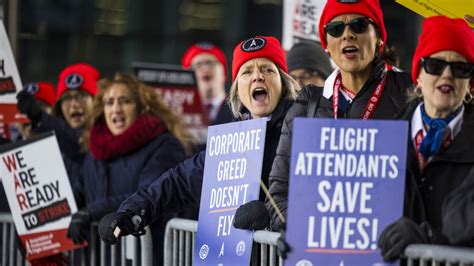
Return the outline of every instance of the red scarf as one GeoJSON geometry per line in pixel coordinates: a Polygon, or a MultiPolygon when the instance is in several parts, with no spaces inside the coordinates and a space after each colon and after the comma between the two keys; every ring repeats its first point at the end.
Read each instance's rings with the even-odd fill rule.
{"type": "Polygon", "coordinates": [[[93,157],[97,160],[107,160],[114,159],[127,154],[134,152],[153,139],[167,130],[165,126],[159,118],[149,115],[141,115],[136,120],[128,129],[121,134],[116,136],[111,133],[104,120],[96,121],[90,133],[90,142],[89,147],[93,157]]]}

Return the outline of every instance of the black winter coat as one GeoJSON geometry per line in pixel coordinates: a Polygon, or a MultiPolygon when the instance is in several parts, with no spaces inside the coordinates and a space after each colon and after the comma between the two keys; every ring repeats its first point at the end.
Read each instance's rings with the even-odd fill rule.
{"type": "MultiPolygon", "coordinates": [[[[83,164],[82,175],[79,179],[79,186],[75,188],[75,197],[78,204],[78,208],[86,207],[91,214],[93,220],[98,221],[106,214],[117,210],[121,203],[123,201],[138,190],[146,188],[168,169],[173,167],[180,162],[185,159],[185,153],[182,145],[171,133],[163,133],[134,152],[109,161],[101,160],[95,160],[90,153],[86,157],[83,164]]],[[[161,265],[162,261],[162,255],[164,235],[166,224],[170,218],[176,217],[174,213],[169,212],[149,226],[152,233],[153,247],[156,252],[154,258],[154,265],[161,265]]]]}
{"type": "MultiPolygon", "coordinates": [[[[152,221],[169,212],[176,212],[192,205],[199,205],[200,201],[204,170],[205,150],[180,163],[174,168],[169,170],[160,177],[148,188],[139,191],[124,201],[120,207],[119,211],[126,210],[131,210],[137,213],[143,214],[143,218],[144,224],[148,224],[152,221]]],[[[264,160],[262,170],[262,180],[268,185],[268,177],[275,154],[285,114],[290,107],[292,103],[286,100],[281,100],[267,125],[264,155],[264,160]]],[[[260,193],[262,201],[264,197],[263,193],[260,193]]]]}
{"type": "MultiPolygon", "coordinates": [[[[313,94],[322,94],[322,88],[310,85],[302,89],[296,102],[288,112],[285,118],[277,150],[277,154],[275,158],[269,180],[270,184],[269,191],[282,213],[286,218],[287,208],[290,160],[292,135],[292,125],[294,117],[307,117],[309,103],[311,99],[320,99],[315,112],[309,115],[309,117],[320,118],[333,118],[333,112],[332,99],[329,100],[322,96],[313,98],[313,94]]],[[[407,88],[409,88],[411,83],[409,75],[402,72],[388,71],[385,88],[376,109],[373,114],[372,119],[393,119],[402,109],[406,102],[407,88]]],[[[373,91],[380,81],[384,70],[384,63],[380,62],[376,62],[371,76],[356,96],[353,101],[345,110],[338,109],[338,118],[347,118],[360,119],[371,96],[373,91]]],[[[276,212],[267,200],[266,205],[271,214],[271,225],[272,229],[277,230],[281,229],[282,224],[276,212]]]]}
{"type": "MultiPolygon", "coordinates": [[[[415,149],[410,136],[407,152],[407,165],[404,214],[419,224],[426,221],[430,224],[433,232],[431,242],[438,244],[445,244],[446,238],[453,244],[461,244],[469,239],[474,244],[474,218],[473,214],[474,194],[473,190],[467,190],[468,187],[474,188],[469,183],[473,183],[474,173],[474,106],[466,104],[461,130],[448,147],[434,156],[421,173],[415,149]],[[466,206],[470,200],[471,210],[466,206]],[[445,234],[441,234],[442,228],[445,234]],[[444,219],[448,224],[443,223],[444,219]]],[[[415,101],[409,105],[402,118],[411,121],[414,112],[420,101],[415,101]]]]}

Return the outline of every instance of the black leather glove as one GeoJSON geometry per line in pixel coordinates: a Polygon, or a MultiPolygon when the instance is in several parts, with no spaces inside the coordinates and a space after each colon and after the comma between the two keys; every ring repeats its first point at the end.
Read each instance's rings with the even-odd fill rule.
{"type": "Polygon", "coordinates": [[[116,212],[108,214],[101,219],[99,223],[98,228],[99,234],[102,240],[107,244],[112,245],[117,243],[119,237],[124,236],[131,234],[136,236],[145,234],[143,227],[142,218],[136,213],[130,210],[123,212],[116,212]],[[117,227],[121,230],[117,237],[114,233],[117,227]]]}
{"type": "Polygon", "coordinates": [[[25,90],[21,90],[16,96],[17,100],[17,107],[20,112],[27,115],[30,120],[34,123],[40,120],[42,111],[40,106],[32,94],[25,90]]]}
{"type": "Polygon", "coordinates": [[[264,203],[258,200],[254,200],[249,202],[242,205],[237,209],[234,217],[233,226],[240,229],[262,230],[269,226],[270,222],[270,215],[269,211],[265,207],[264,203]]]}
{"type": "Polygon", "coordinates": [[[71,239],[75,244],[79,244],[87,240],[89,233],[91,220],[91,216],[89,212],[86,208],[84,208],[73,214],[71,220],[68,230],[67,235],[67,237],[71,239]]]}
{"type": "Polygon", "coordinates": [[[384,260],[388,262],[397,260],[403,253],[406,247],[411,244],[420,243],[428,243],[429,241],[428,233],[424,229],[424,228],[406,217],[403,217],[398,220],[385,228],[380,237],[378,242],[378,246],[381,250],[381,254],[384,260]]]}

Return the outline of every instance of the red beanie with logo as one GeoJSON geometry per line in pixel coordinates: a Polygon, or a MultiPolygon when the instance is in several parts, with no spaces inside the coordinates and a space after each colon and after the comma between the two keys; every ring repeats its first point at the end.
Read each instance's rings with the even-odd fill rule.
{"type": "Polygon", "coordinates": [[[324,26],[335,17],[340,15],[347,14],[358,14],[363,15],[373,20],[379,31],[381,39],[383,43],[380,48],[383,48],[386,42],[387,35],[385,26],[383,18],[383,13],[380,7],[379,0],[357,0],[353,2],[340,2],[340,0],[328,0],[326,4],[320,17],[319,26],[320,39],[322,47],[326,49],[327,45],[326,38],[326,34],[324,26]]]}
{"type": "Polygon", "coordinates": [[[278,39],[274,37],[270,36],[257,36],[241,42],[234,48],[233,56],[232,69],[232,81],[234,81],[241,66],[246,62],[252,59],[257,58],[266,58],[270,60],[274,63],[285,72],[288,73],[285,53],[278,39]]]}
{"type": "Polygon", "coordinates": [[[49,82],[39,82],[35,83],[28,83],[28,84],[24,86],[24,90],[33,95],[35,99],[40,101],[48,105],[49,106],[53,107],[57,99],[54,84],[49,82]]]}
{"type": "Polygon", "coordinates": [[[94,67],[88,64],[83,63],[79,63],[68,66],[60,72],[57,88],[57,94],[58,100],[67,90],[73,90],[80,89],[85,91],[89,93],[90,95],[95,96],[98,90],[97,86],[97,82],[100,77],[98,70],[94,67]]]}
{"type": "MultiPolygon", "coordinates": [[[[415,85],[420,69],[420,62],[422,57],[428,57],[433,54],[442,51],[454,51],[462,55],[470,63],[474,63],[474,34],[465,21],[459,18],[453,19],[443,16],[435,16],[424,19],[422,27],[422,31],[419,37],[418,45],[413,56],[412,67],[412,78],[415,85]]],[[[474,82],[471,77],[471,85],[474,86],[474,82]]]]}
{"type": "Polygon", "coordinates": [[[182,66],[186,69],[190,68],[193,58],[198,55],[203,53],[207,53],[212,55],[215,56],[218,61],[223,65],[226,78],[227,79],[228,68],[226,58],[224,52],[216,46],[214,44],[206,42],[200,42],[202,43],[197,43],[188,48],[183,57],[181,62],[182,66]]]}

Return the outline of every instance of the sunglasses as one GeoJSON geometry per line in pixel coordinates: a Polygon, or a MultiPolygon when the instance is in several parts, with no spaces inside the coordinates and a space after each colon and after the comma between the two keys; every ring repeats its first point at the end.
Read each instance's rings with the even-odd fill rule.
{"type": "Polygon", "coordinates": [[[359,18],[356,18],[347,23],[345,23],[342,21],[336,21],[328,23],[324,26],[325,32],[332,36],[336,38],[341,37],[344,31],[346,26],[349,26],[350,30],[355,33],[357,34],[361,34],[366,32],[368,28],[369,24],[371,24],[375,25],[373,21],[372,22],[369,18],[363,17],[359,18]]]}
{"type": "Polygon", "coordinates": [[[474,67],[474,65],[470,63],[466,62],[448,62],[443,60],[432,58],[421,58],[421,62],[424,69],[426,73],[434,75],[441,75],[445,68],[449,65],[452,73],[455,78],[460,78],[465,79],[471,77],[474,67]]]}

